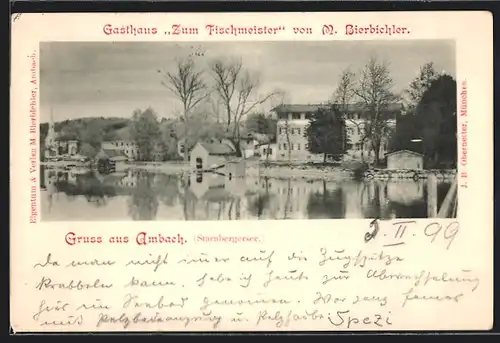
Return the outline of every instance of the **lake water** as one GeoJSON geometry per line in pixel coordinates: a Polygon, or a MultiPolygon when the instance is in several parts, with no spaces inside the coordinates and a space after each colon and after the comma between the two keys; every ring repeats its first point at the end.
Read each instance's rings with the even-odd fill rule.
{"type": "MultiPolygon", "coordinates": [[[[43,221],[171,220],[230,220],[285,219],[396,218],[427,218],[427,190],[425,180],[383,180],[333,182],[320,180],[257,178],[230,178],[213,173],[176,175],[130,171],[105,175],[91,172],[72,172],[41,168],[41,216],[43,221]]],[[[451,184],[441,181],[438,185],[438,207],[443,200],[451,184]]]]}

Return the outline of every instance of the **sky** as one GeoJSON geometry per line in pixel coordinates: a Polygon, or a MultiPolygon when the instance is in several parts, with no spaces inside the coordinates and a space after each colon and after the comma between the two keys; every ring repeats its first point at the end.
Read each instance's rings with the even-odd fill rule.
{"type": "MultiPolygon", "coordinates": [[[[335,41],[309,42],[301,41],[279,42],[197,42],[184,43],[156,42],[43,42],[40,46],[40,110],[41,123],[49,121],[51,113],[55,121],[85,117],[131,117],[135,109],[153,108],[159,117],[173,117],[180,111],[181,102],[166,88],[161,84],[163,74],[158,71],[175,71],[175,61],[194,52],[203,52],[202,56],[195,57],[198,69],[205,70],[206,81],[209,85],[212,79],[208,67],[210,61],[220,58],[241,58],[244,68],[258,77],[260,81],[257,96],[279,89],[286,94],[285,101],[289,103],[306,104],[322,103],[330,99],[335,89],[340,73],[347,68],[356,71],[361,69],[372,55],[383,61],[387,61],[394,81],[394,91],[399,92],[407,87],[424,63],[433,62],[437,71],[443,71],[455,77],[456,73],[454,40],[398,40],[372,41],[335,41]]],[[[268,111],[272,104],[268,103],[259,110],[268,111]]]]}

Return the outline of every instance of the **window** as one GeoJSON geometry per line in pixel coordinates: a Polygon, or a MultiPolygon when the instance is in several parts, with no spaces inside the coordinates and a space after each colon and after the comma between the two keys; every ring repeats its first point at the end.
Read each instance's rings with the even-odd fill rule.
{"type": "Polygon", "coordinates": [[[292,144],[294,143],[290,144],[290,150],[294,150],[294,144],[292,144]]]}
{"type": "Polygon", "coordinates": [[[202,159],[198,157],[197,159],[196,157],[196,167],[197,169],[201,169],[202,167],[202,159]]]}
{"type": "Polygon", "coordinates": [[[309,149],[309,145],[307,142],[305,145],[305,149],[308,150],[309,149]]]}
{"type": "Polygon", "coordinates": [[[272,148],[270,148],[269,151],[269,155],[272,155],[272,148]]]}
{"type": "Polygon", "coordinates": [[[297,128],[297,132],[299,136],[301,133],[301,129],[299,128],[297,128]]]}
{"type": "Polygon", "coordinates": [[[280,135],[283,134],[283,129],[281,126],[279,129],[279,133],[280,135]]]}
{"type": "Polygon", "coordinates": [[[295,120],[300,119],[300,113],[292,113],[292,119],[295,120]]]}
{"type": "Polygon", "coordinates": [[[122,148],[124,144],[122,141],[121,144],[122,148]]]}
{"type": "Polygon", "coordinates": [[[297,150],[300,150],[300,144],[297,144],[297,150]]]}
{"type": "Polygon", "coordinates": [[[291,128],[291,134],[293,135],[295,133],[295,129],[293,128],[291,128]]]}
{"type": "Polygon", "coordinates": [[[311,119],[312,118],[312,114],[310,113],[306,113],[305,115],[305,119],[311,119]]]}
{"type": "Polygon", "coordinates": [[[288,149],[287,148],[287,144],[285,142],[283,145],[284,150],[288,149]]]}

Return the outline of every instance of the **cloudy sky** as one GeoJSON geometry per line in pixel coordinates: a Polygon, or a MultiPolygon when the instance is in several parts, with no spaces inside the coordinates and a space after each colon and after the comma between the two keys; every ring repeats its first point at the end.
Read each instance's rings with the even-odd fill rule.
{"type": "MultiPolygon", "coordinates": [[[[389,62],[394,84],[394,91],[398,92],[405,88],[418,72],[421,65],[432,61],[438,71],[444,71],[455,77],[455,47],[453,41],[422,40],[416,41],[378,41],[281,42],[233,42],[207,43],[119,42],[53,42],[41,44],[40,65],[41,95],[41,122],[49,121],[51,110],[56,121],[74,118],[95,116],[112,117],[130,117],[134,109],[152,107],[161,118],[175,115],[181,104],[161,83],[161,75],[158,70],[175,71],[175,59],[201,50],[205,55],[196,58],[199,69],[205,69],[211,60],[218,58],[241,57],[245,68],[258,74],[261,84],[258,93],[262,94],[277,89],[286,91],[286,102],[306,104],[323,102],[329,99],[335,88],[339,73],[348,67],[355,71],[360,69],[372,55],[389,62]]],[[[206,72],[207,84],[211,81],[211,74],[206,72]]]]}

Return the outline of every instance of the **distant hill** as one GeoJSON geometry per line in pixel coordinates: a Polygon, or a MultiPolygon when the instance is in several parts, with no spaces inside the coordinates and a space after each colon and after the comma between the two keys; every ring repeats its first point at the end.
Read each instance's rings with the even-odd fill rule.
{"type": "MultiPolygon", "coordinates": [[[[97,140],[105,140],[120,139],[119,136],[121,134],[127,137],[121,139],[129,139],[128,128],[131,119],[117,117],[109,118],[100,117],[92,118],[91,117],[60,121],[55,123],[55,130],[60,140],[71,140],[88,141],[91,143],[97,140]]],[[[42,123],[40,126],[40,137],[42,142],[43,142],[48,132],[49,123],[42,123]]]]}

